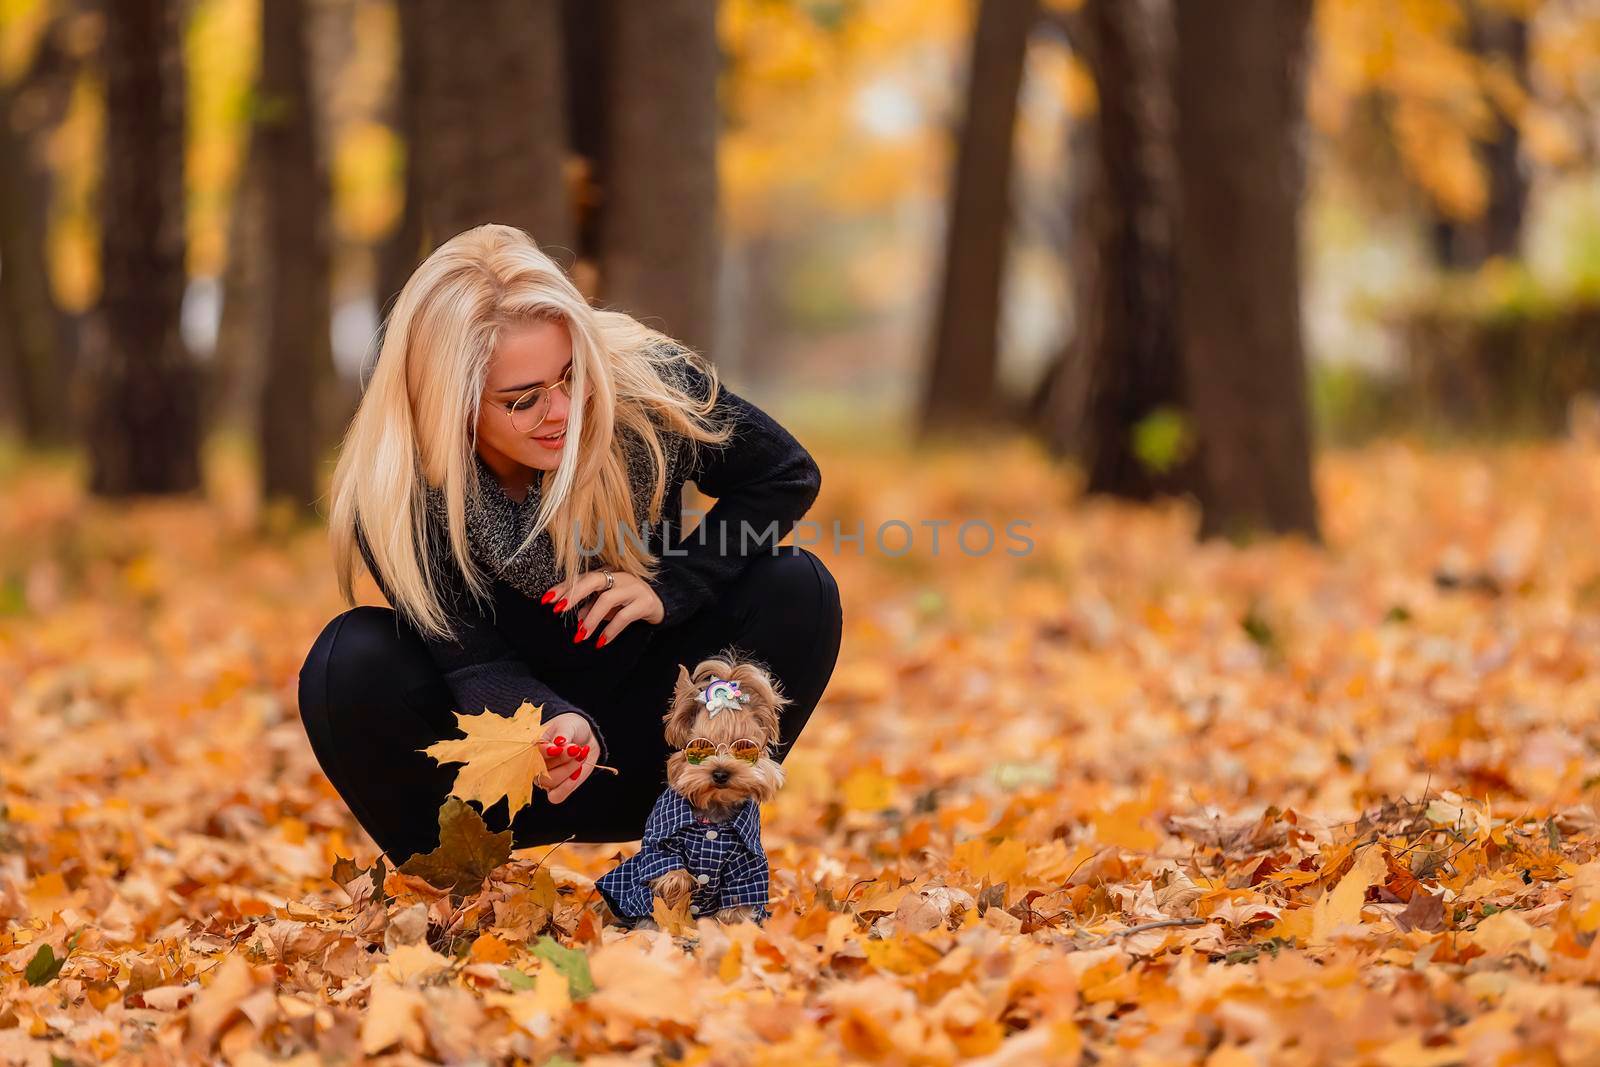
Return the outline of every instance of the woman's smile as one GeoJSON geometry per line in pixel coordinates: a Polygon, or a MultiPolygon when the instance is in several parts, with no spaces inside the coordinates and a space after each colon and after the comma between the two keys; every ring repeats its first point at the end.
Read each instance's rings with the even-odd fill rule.
{"type": "Polygon", "coordinates": [[[573,408],[582,404],[582,395],[574,396],[568,390],[575,356],[568,327],[558,319],[506,326],[501,332],[493,354],[476,431],[478,452],[506,488],[527,485],[531,470],[550,471],[559,468],[573,408]],[[540,386],[549,389],[539,411],[518,416],[526,393],[540,386]],[[539,418],[538,425],[530,427],[521,418],[539,418]]]}

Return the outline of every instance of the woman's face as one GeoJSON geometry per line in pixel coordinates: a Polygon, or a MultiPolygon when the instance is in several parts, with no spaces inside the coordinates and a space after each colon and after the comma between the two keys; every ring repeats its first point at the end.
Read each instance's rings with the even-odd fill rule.
{"type": "Polygon", "coordinates": [[[503,328],[491,361],[480,407],[477,429],[478,451],[488,465],[503,477],[515,477],[520,467],[548,470],[557,468],[565,440],[565,430],[569,412],[582,397],[569,397],[561,386],[550,389],[546,409],[539,425],[518,430],[508,409],[534,385],[553,385],[570,369],[573,346],[565,323],[549,320],[503,328]]]}

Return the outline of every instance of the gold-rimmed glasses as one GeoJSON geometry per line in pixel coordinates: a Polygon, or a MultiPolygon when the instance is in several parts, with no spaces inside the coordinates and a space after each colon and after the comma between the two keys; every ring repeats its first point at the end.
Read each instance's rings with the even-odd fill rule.
{"type": "Polygon", "coordinates": [[[510,403],[503,405],[509,416],[514,430],[519,433],[528,433],[542,424],[549,408],[553,388],[560,387],[565,395],[571,398],[571,377],[575,364],[573,360],[560,378],[554,383],[532,387],[510,403]]]}
{"type": "Polygon", "coordinates": [[[764,745],[757,741],[749,738],[739,738],[729,742],[718,743],[704,737],[697,737],[690,740],[684,750],[686,758],[690,764],[698,764],[716,755],[721,755],[726,751],[735,757],[750,763],[756,763],[764,750],[764,745]]]}

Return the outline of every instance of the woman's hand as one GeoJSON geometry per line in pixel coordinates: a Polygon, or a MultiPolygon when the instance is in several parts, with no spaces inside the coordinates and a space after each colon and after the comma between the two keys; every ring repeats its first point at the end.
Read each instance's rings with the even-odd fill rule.
{"type": "Polygon", "coordinates": [[[574,642],[580,642],[597,632],[596,648],[615,640],[622,631],[635,620],[657,625],[664,617],[664,606],[652,587],[642,579],[624,572],[612,572],[615,579],[614,587],[607,591],[605,573],[592,570],[553,587],[542,597],[542,602],[551,603],[556,611],[572,610],[592,595],[599,594],[584,610],[574,642]]]}
{"type": "Polygon", "coordinates": [[[599,759],[599,746],[595,740],[588,720],[576,713],[569,712],[556,715],[545,724],[541,734],[546,760],[546,773],[536,778],[536,784],[547,791],[549,802],[558,804],[562,802],[585,782],[592,773],[599,759]]]}

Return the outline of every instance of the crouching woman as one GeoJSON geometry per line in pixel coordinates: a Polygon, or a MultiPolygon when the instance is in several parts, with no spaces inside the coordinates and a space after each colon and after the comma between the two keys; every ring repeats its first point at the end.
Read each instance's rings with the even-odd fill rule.
{"type": "Polygon", "coordinates": [[[331,490],[330,533],[339,588],[352,605],[358,565],[370,572],[391,607],[355,606],[332,619],[314,641],[299,676],[301,718],[322,769],[358,821],[396,864],[438,845],[437,814],[457,771],[418,751],[457,732],[454,712],[512,714],[524,700],[542,705],[549,766],[529,806],[510,814],[503,799],[484,813],[492,830],[513,829],[515,848],[558,841],[618,842],[638,839],[666,779],[663,723],[680,666],[732,649],[765,664],[789,698],[774,759],[784,759],[822,696],[838,657],[843,623],[838,586],[820,558],[803,548],[776,544],[802,519],[818,494],[821,473],[811,455],[769,415],[722,386],[714,369],[695,353],[623,313],[592,308],[559,266],[520,229],[488,223],[440,245],[407,281],[388,318],[376,366],[342,445],[331,490]],[[682,531],[682,489],[690,479],[715,501],[694,532],[682,531]]]}

